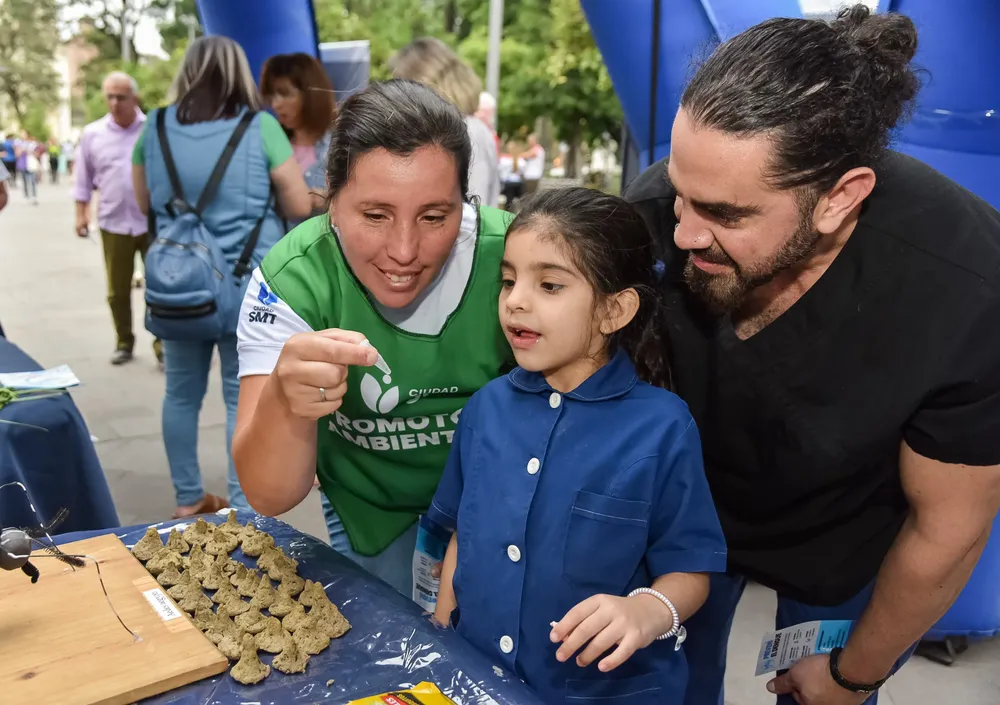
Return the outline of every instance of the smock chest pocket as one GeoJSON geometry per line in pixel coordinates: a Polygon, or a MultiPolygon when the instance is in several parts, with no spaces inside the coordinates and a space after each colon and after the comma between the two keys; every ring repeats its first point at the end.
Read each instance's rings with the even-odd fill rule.
{"type": "Polygon", "coordinates": [[[563,575],[570,583],[581,588],[592,589],[619,595],[625,588],[642,561],[647,546],[650,506],[648,502],[625,500],[601,494],[579,491],[570,512],[563,559],[563,575]]]}

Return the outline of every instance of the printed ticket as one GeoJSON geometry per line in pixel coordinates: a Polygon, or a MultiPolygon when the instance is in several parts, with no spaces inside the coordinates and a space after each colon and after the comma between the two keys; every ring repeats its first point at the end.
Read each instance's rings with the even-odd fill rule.
{"type": "Polygon", "coordinates": [[[426,517],[422,517],[419,524],[416,545],[412,563],[413,581],[412,599],[426,611],[433,613],[435,609],[440,582],[438,578],[433,578],[432,571],[434,566],[443,561],[450,537],[440,534],[435,526],[429,523],[426,517]]]}
{"type": "Polygon", "coordinates": [[[835,648],[843,646],[846,642],[853,622],[849,620],[823,620],[803,623],[764,635],[756,667],[756,676],[787,669],[801,659],[814,654],[827,654],[835,648]]]}

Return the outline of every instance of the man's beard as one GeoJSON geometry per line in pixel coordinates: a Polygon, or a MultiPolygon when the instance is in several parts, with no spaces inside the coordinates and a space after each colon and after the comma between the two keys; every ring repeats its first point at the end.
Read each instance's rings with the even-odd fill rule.
{"type": "Polygon", "coordinates": [[[798,227],[777,252],[767,260],[748,267],[742,267],[733,261],[725,251],[718,247],[695,251],[689,254],[684,270],[684,276],[689,288],[701,298],[712,313],[719,315],[730,314],[740,309],[753,289],[770,281],[780,273],[804,261],[810,256],[822,235],[812,228],[811,219],[803,217],[798,227]],[[732,270],[724,274],[709,274],[698,268],[692,260],[692,254],[709,263],[726,265],[732,270]]]}

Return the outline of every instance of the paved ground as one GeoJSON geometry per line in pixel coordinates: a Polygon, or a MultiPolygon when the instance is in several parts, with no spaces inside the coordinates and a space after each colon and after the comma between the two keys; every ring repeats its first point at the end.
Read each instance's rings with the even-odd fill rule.
{"type": "MultiPolygon", "coordinates": [[[[9,207],[0,214],[0,318],[9,336],[45,366],[68,363],[84,383],[73,395],[91,430],[123,524],[155,521],[168,518],[175,504],[160,435],[160,410],[164,383],[151,350],[151,338],[142,327],[138,313],[142,294],[135,292],[138,359],[126,367],[111,367],[107,361],[115,345],[105,300],[103,262],[99,244],[74,237],[72,205],[67,187],[42,186],[39,206],[31,206],[16,193],[9,207]]],[[[976,644],[951,669],[917,658],[887,686],[880,703],[884,705],[997,705],[1000,701],[1000,640],[976,644]]],[[[773,595],[767,590],[751,587],[739,610],[730,644],[726,705],[766,705],[773,702],[764,689],[765,680],[752,677],[759,640],[773,618],[773,595]]],[[[225,494],[224,414],[216,367],[201,416],[200,455],[207,490],[225,494]]],[[[323,523],[316,494],[283,518],[306,533],[323,536],[323,523]]]]}

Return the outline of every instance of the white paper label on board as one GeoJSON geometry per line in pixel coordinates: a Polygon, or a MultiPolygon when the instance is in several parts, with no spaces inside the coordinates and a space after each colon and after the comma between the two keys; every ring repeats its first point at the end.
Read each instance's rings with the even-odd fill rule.
{"type": "Polygon", "coordinates": [[[170,621],[181,617],[183,613],[172,603],[164,592],[160,588],[144,591],[142,594],[156,611],[163,621],[170,621]]]}

